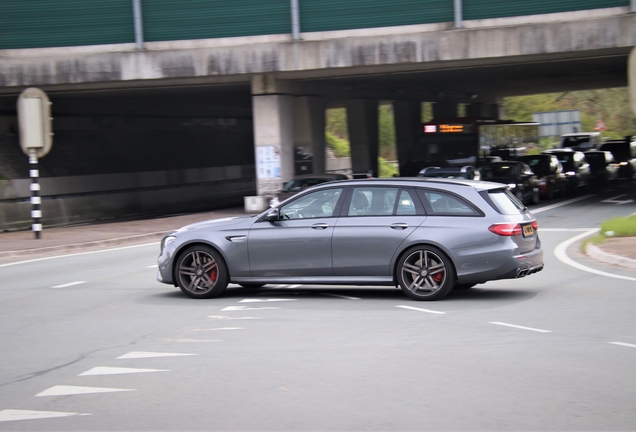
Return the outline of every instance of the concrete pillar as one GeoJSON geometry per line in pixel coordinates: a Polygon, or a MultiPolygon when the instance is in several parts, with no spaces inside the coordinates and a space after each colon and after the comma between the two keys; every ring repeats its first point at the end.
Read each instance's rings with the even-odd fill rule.
{"type": "Polygon", "coordinates": [[[632,111],[636,114],[636,47],[631,50],[629,57],[628,66],[628,81],[630,98],[630,102],[632,111]]]}
{"type": "Polygon", "coordinates": [[[471,103],[466,108],[466,113],[468,117],[481,118],[486,118],[499,119],[503,117],[500,114],[500,105],[496,103],[471,103]]]}
{"type": "Polygon", "coordinates": [[[393,101],[394,122],[397,152],[399,167],[404,167],[410,162],[413,148],[414,148],[421,133],[422,123],[422,103],[418,101],[393,101]]]}
{"type": "MultiPolygon", "coordinates": [[[[294,98],[294,147],[300,147],[312,154],[312,162],[311,171],[315,174],[325,173],[325,118],[326,100],[322,97],[304,96],[294,98]]],[[[302,174],[300,171],[295,174],[302,174]]]]}
{"type": "Polygon", "coordinates": [[[378,174],[378,101],[366,99],[346,100],[347,121],[351,154],[352,171],[355,173],[371,172],[375,178],[378,174]]]}
{"type": "Polygon", "coordinates": [[[289,90],[284,81],[278,81],[268,75],[257,75],[252,80],[252,91],[255,155],[257,185],[257,196],[268,196],[273,195],[282,188],[283,183],[294,176],[293,115],[293,96],[289,95],[289,90]]]}
{"type": "Polygon", "coordinates": [[[433,104],[433,116],[435,119],[450,118],[454,118],[458,117],[458,104],[454,102],[437,102],[433,104]]]}

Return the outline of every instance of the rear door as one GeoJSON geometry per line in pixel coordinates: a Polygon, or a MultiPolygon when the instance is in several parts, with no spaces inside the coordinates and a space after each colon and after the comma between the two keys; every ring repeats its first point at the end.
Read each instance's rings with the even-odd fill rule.
{"type": "Polygon", "coordinates": [[[353,186],[344,203],[343,210],[334,230],[332,245],[334,271],[337,276],[387,276],[391,274],[391,262],[400,245],[425,219],[423,208],[413,189],[383,186],[353,186]]]}

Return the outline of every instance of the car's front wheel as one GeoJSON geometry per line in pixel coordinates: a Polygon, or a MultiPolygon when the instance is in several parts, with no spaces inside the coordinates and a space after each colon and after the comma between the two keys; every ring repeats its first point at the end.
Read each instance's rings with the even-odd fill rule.
{"type": "Polygon", "coordinates": [[[415,300],[422,301],[427,301],[440,299],[447,295],[452,289],[455,283],[455,278],[453,266],[449,258],[437,248],[430,246],[415,246],[407,251],[398,262],[397,271],[397,278],[401,288],[407,296],[415,300]]]}
{"type": "Polygon", "coordinates": [[[229,280],[227,268],[220,254],[210,247],[203,245],[196,245],[185,250],[178,259],[176,265],[176,280],[182,292],[191,297],[196,299],[217,297],[225,291],[229,280]]]}

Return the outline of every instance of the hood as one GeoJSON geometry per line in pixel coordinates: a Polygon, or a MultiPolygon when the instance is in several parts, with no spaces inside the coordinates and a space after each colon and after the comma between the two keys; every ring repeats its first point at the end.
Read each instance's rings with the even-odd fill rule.
{"type": "Polygon", "coordinates": [[[188,231],[208,228],[215,229],[231,226],[237,225],[251,221],[257,216],[255,215],[251,215],[249,216],[242,216],[230,217],[214,219],[207,220],[187,225],[175,231],[175,233],[185,232],[188,231]]]}

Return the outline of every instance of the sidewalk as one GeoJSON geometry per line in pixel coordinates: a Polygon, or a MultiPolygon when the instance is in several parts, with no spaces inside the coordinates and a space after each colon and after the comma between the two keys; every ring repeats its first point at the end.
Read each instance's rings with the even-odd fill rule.
{"type": "MultiPolygon", "coordinates": [[[[208,219],[246,215],[243,207],[205,212],[140,220],[109,222],[50,228],[45,228],[41,234],[41,239],[36,240],[33,231],[24,231],[0,233],[0,264],[57,255],[157,242],[166,234],[185,225],[208,219]]],[[[588,246],[587,255],[596,260],[629,268],[636,269],[636,237],[611,238],[600,246],[588,246]]]]}

